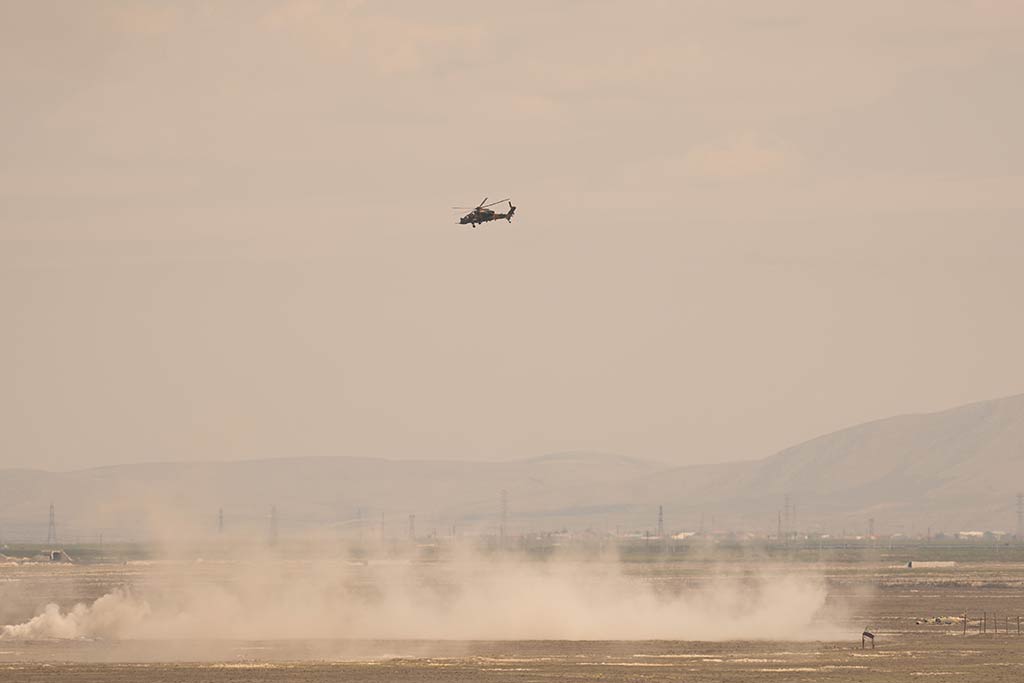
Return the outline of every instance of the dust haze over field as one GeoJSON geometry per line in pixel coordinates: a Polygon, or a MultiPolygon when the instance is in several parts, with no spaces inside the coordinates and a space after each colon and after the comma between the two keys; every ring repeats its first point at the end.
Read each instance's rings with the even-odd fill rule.
{"type": "Polygon", "coordinates": [[[120,587],[93,601],[63,608],[51,603],[29,620],[0,627],[0,638],[15,640],[50,639],[180,640],[185,639],[260,640],[320,639],[503,640],[618,640],[687,639],[714,641],[737,639],[820,639],[840,632],[821,617],[827,591],[821,576],[788,573],[776,567],[705,577],[700,584],[666,589],[626,574],[617,562],[550,561],[545,563],[466,557],[435,565],[417,565],[404,562],[278,561],[251,562],[173,563],[157,572],[160,581],[120,587]]]}
{"type": "Polygon", "coordinates": [[[26,593],[61,604],[61,610],[39,608],[39,617],[11,619],[0,640],[0,677],[21,681],[247,681],[257,677],[270,681],[328,680],[343,677],[382,682],[435,680],[509,682],[538,677],[569,681],[628,680],[762,680],[771,673],[785,680],[858,681],[881,682],[917,676],[957,676],[1003,683],[1019,680],[1024,667],[1024,649],[1014,627],[1014,615],[1024,615],[1022,548],[979,549],[957,556],[967,561],[922,561],[909,569],[903,557],[949,557],[950,547],[908,547],[886,553],[827,554],[818,562],[769,563],[755,556],[736,562],[714,563],[698,557],[662,562],[560,561],[546,565],[470,557],[424,564],[250,558],[200,562],[175,560],[94,565],[0,564],[0,612],[10,615],[13,602],[32,612],[26,593]],[[861,650],[860,631],[866,625],[876,634],[877,649],[861,650]]]}

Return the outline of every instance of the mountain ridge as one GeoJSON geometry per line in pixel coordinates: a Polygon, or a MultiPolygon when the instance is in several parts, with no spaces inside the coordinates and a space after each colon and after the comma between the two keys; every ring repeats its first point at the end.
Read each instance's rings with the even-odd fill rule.
{"type": "Polygon", "coordinates": [[[507,491],[511,525],[521,531],[561,527],[586,528],[653,528],[658,506],[664,506],[667,527],[694,530],[711,518],[714,527],[771,532],[787,496],[796,509],[794,527],[804,530],[866,529],[872,518],[878,531],[911,533],[928,528],[953,532],[962,528],[1014,529],[1014,493],[1024,488],[1024,393],[927,413],[910,413],[866,422],[814,437],[761,459],[712,464],[675,466],[614,453],[567,451],[514,460],[477,462],[448,459],[426,460],[348,456],[309,456],[252,460],[137,463],[59,472],[15,468],[0,470],[0,535],[45,537],[46,509],[53,499],[66,527],[81,534],[146,535],[148,526],[203,528],[221,507],[226,516],[254,528],[263,524],[271,504],[279,509],[283,528],[314,528],[382,517],[396,527],[413,513],[427,528],[469,524],[481,532],[497,523],[500,491],[507,491]]]}

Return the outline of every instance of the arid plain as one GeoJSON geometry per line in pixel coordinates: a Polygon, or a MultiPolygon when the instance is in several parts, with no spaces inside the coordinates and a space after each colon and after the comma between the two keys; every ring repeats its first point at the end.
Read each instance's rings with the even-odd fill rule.
{"type": "Polygon", "coordinates": [[[1024,635],[1018,635],[1017,615],[1024,616],[1024,554],[1019,546],[976,546],[844,551],[806,549],[783,558],[758,555],[544,561],[473,557],[429,562],[406,560],[372,562],[267,559],[260,561],[137,561],[90,564],[9,563],[0,567],[0,679],[24,681],[264,681],[331,680],[561,681],[762,680],[874,681],[914,678],[1017,681],[1024,675],[1024,635]],[[861,633],[866,627],[876,635],[875,649],[862,649],[861,633]]]}

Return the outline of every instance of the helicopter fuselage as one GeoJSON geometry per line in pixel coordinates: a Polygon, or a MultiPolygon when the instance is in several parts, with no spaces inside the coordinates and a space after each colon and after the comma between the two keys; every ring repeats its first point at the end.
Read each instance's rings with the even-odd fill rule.
{"type": "Polygon", "coordinates": [[[478,224],[500,219],[507,219],[510,223],[512,217],[515,212],[515,207],[510,206],[509,212],[499,213],[487,208],[479,208],[464,216],[460,220],[460,224],[472,224],[474,228],[478,224]]]}

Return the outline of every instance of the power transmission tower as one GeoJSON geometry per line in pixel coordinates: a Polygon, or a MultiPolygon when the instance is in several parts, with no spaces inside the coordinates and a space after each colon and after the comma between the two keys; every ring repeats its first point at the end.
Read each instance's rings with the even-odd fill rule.
{"type": "Polygon", "coordinates": [[[1018,540],[1024,540],[1024,493],[1017,493],[1017,526],[1016,533],[1018,540]]]}
{"type": "Polygon", "coordinates": [[[220,508],[218,512],[218,534],[223,534],[224,524],[224,517],[223,508],[220,508]]]}
{"type": "Polygon", "coordinates": [[[658,535],[659,539],[664,539],[664,525],[663,510],[663,506],[659,505],[658,514],[658,535]]]}
{"type": "Polygon", "coordinates": [[[500,494],[500,515],[499,538],[499,547],[504,548],[505,544],[507,525],[508,501],[507,490],[503,489],[500,494]]]}
{"type": "Polygon", "coordinates": [[[55,519],[55,510],[53,502],[49,506],[49,519],[47,541],[48,544],[57,543],[57,537],[55,519]]]}
{"type": "Polygon", "coordinates": [[[278,536],[278,518],[276,505],[272,505],[271,508],[269,521],[268,538],[269,544],[273,546],[277,544],[278,536]]]}
{"type": "Polygon", "coordinates": [[[792,529],[793,525],[791,516],[792,512],[790,494],[784,494],[784,528],[787,541],[792,534],[792,529]]]}

